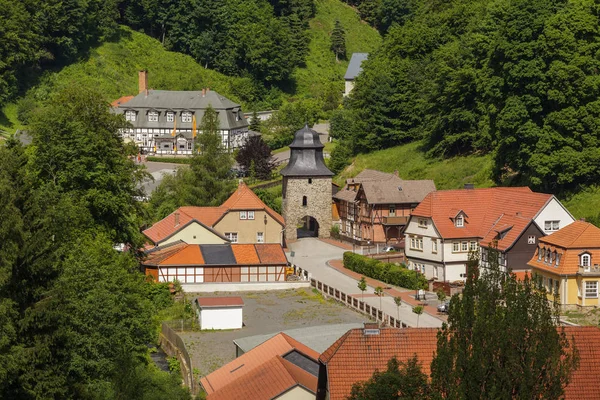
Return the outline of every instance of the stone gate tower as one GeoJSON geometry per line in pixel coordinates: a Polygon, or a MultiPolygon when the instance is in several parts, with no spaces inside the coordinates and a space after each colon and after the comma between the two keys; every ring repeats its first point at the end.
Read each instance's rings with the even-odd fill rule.
{"type": "Polygon", "coordinates": [[[325,165],[323,155],[324,146],[320,141],[318,133],[306,126],[295,133],[295,137],[290,147],[291,153],[288,165],[281,172],[283,179],[283,199],[282,210],[286,225],[285,230],[287,240],[295,240],[297,236],[297,226],[303,223],[321,238],[329,238],[332,221],[332,178],[333,174],[325,165]]]}

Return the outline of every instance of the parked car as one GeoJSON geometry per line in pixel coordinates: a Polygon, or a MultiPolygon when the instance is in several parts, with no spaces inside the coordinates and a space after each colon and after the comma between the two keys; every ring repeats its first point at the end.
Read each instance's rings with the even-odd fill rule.
{"type": "Polygon", "coordinates": [[[386,246],[383,250],[383,252],[387,253],[388,252],[395,252],[398,250],[392,246],[386,246]]]}
{"type": "Polygon", "coordinates": [[[445,301],[440,304],[439,304],[437,308],[438,312],[447,314],[449,310],[450,305],[450,301],[445,301]]]}

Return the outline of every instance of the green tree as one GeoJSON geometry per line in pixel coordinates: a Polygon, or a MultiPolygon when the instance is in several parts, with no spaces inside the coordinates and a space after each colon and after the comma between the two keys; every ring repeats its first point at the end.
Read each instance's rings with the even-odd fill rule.
{"type": "Polygon", "coordinates": [[[386,370],[382,372],[376,371],[371,378],[365,382],[354,383],[348,400],[401,400],[424,399],[430,398],[430,389],[427,375],[423,373],[420,365],[416,356],[414,356],[405,363],[399,362],[395,357],[389,360],[387,366],[386,370]]]}
{"type": "Polygon", "coordinates": [[[402,298],[400,296],[396,296],[395,298],[394,296],[394,302],[397,307],[397,320],[401,319],[400,318],[399,315],[399,311],[402,304],[402,298]]]}
{"type": "Polygon", "coordinates": [[[577,351],[563,329],[557,325],[559,311],[556,302],[553,307],[548,301],[546,291],[528,278],[519,282],[515,275],[507,273],[498,266],[496,251],[489,253],[490,264],[485,269],[479,268],[477,255],[471,255],[467,268],[467,281],[461,296],[453,295],[448,319],[448,323],[444,323],[438,337],[437,352],[431,366],[432,386],[444,399],[492,398],[557,399],[563,396],[564,387],[578,363],[577,351]]]}
{"type": "Polygon", "coordinates": [[[364,301],[364,293],[367,289],[367,284],[366,279],[363,275],[360,280],[358,282],[357,286],[361,292],[361,301],[364,301]]]}
{"type": "Polygon", "coordinates": [[[256,110],[254,110],[251,117],[249,126],[249,130],[257,132],[260,132],[261,122],[261,121],[256,110]]]}
{"type": "Polygon", "coordinates": [[[379,286],[375,288],[374,293],[376,295],[379,297],[380,306],[379,308],[383,313],[382,308],[382,298],[384,295],[383,287],[379,286]]]}
{"type": "Polygon", "coordinates": [[[336,20],[333,30],[331,34],[331,49],[335,55],[338,63],[340,58],[345,60],[346,56],[346,44],[345,31],[342,26],[339,20],[336,20]]]}
{"type": "Polygon", "coordinates": [[[424,307],[420,305],[418,306],[414,306],[411,311],[417,315],[417,327],[418,329],[420,315],[422,315],[424,311],[424,307]]]}

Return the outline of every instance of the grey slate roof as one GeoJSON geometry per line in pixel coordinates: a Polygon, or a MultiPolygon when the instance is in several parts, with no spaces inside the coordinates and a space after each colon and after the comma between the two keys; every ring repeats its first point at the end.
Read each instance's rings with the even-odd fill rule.
{"type": "Polygon", "coordinates": [[[325,166],[323,155],[323,150],[324,146],[321,142],[318,133],[306,126],[296,132],[292,144],[290,144],[290,158],[287,166],[280,171],[281,175],[286,176],[308,176],[331,176],[335,175],[325,166]]]}
{"type": "MultiPolygon", "coordinates": [[[[404,180],[393,174],[383,172],[374,170],[365,169],[354,178],[347,179],[347,183],[360,183],[361,188],[364,192],[369,204],[389,204],[412,203],[420,203],[425,197],[429,193],[436,190],[435,183],[431,180],[404,180]]],[[[337,199],[351,202],[355,199],[358,193],[352,190],[347,190],[348,185],[334,196],[337,199]]]]}
{"type": "Polygon", "coordinates": [[[230,244],[206,244],[200,246],[201,252],[206,265],[236,265],[236,260],[234,255],[230,244]]]}
{"type": "Polygon", "coordinates": [[[114,113],[123,114],[128,110],[138,110],[137,120],[131,123],[135,128],[154,128],[173,129],[175,122],[167,122],[165,114],[168,110],[176,112],[177,129],[192,129],[192,122],[181,122],[180,111],[190,111],[195,113],[198,127],[204,114],[204,110],[210,105],[218,112],[220,129],[227,130],[246,128],[249,124],[244,117],[240,105],[231,101],[214,91],[205,92],[204,97],[202,91],[182,91],[148,90],[148,93],[142,92],[130,100],[112,109],[114,113]],[[151,110],[159,112],[159,122],[151,122],[147,120],[147,113],[151,110]],[[236,115],[239,116],[236,122],[236,115]]]}
{"type": "Polygon", "coordinates": [[[346,72],[344,79],[347,80],[354,80],[359,74],[362,70],[361,63],[368,58],[368,53],[353,53],[346,72]]]}
{"type": "MultiPolygon", "coordinates": [[[[292,329],[281,331],[284,333],[319,353],[323,353],[327,349],[337,340],[351,329],[360,328],[364,327],[362,323],[347,323],[345,324],[325,325],[292,329]]],[[[234,340],[234,344],[244,352],[247,352],[280,332],[276,332],[271,334],[250,336],[234,340]]]]}

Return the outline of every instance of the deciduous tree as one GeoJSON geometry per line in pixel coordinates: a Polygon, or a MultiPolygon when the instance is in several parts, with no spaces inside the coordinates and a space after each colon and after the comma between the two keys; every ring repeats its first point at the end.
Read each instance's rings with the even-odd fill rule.
{"type": "Polygon", "coordinates": [[[271,151],[268,145],[264,141],[261,136],[250,136],[237,153],[236,160],[241,167],[247,172],[250,172],[252,165],[257,178],[263,180],[271,179],[271,176],[274,165],[272,160],[271,151]]]}

